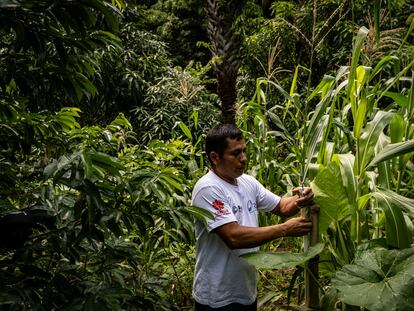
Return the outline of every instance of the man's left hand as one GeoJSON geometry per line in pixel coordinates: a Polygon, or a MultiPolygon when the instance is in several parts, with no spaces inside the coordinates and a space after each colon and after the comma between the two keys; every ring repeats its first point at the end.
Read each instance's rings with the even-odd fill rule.
{"type": "Polygon", "coordinates": [[[302,192],[302,188],[298,187],[297,187],[292,190],[292,192],[300,197],[295,201],[295,203],[299,208],[306,207],[311,205],[314,203],[313,200],[314,195],[311,188],[309,187],[304,187],[302,192]]]}

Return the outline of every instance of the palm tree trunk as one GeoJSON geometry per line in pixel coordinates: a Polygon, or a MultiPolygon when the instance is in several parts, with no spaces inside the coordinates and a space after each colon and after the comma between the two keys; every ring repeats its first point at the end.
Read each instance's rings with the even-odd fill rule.
{"type": "Polygon", "coordinates": [[[208,28],[208,33],[212,46],[212,51],[213,57],[212,66],[217,78],[217,93],[221,101],[221,107],[223,122],[235,124],[237,96],[236,87],[237,73],[240,66],[240,50],[241,40],[234,32],[232,25],[234,20],[240,12],[244,2],[239,0],[231,0],[224,4],[219,0],[207,0],[207,13],[209,21],[208,28]]]}

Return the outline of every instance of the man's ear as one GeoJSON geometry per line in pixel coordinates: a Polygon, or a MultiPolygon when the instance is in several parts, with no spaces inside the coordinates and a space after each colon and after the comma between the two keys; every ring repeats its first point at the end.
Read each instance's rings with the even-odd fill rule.
{"type": "Polygon", "coordinates": [[[212,163],[211,163],[213,166],[217,165],[218,161],[219,161],[220,157],[218,153],[214,151],[211,151],[210,154],[210,158],[212,163]]]}

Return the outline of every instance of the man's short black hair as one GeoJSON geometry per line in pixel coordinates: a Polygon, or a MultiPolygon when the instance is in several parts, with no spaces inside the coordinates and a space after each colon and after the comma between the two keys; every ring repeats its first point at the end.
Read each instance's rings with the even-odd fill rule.
{"type": "Polygon", "coordinates": [[[210,153],[213,151],[217,152],[221,157],[228,145],[227,139],[234,139],[239,140],[243,139],[243,135],[241,130],[233,124],[221,124],[209,130],[206,136],[205,143],[205,149],[207,157],[211,165],[213,164],[210,158],[210,153]]]}

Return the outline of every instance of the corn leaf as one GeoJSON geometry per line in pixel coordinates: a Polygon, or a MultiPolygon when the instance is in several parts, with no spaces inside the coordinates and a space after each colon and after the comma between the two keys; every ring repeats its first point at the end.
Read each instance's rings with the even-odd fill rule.
{"type": "Polygon", "coordinates": [[[373,192],[372,195],[377,201],[379,209],[380,208],[384,211],[386,223],[386,233],[387,243],[392,246],[401,249],[410,247],[411,239],[409,235],[408,229],[405,221],[404,216],[400,207],[393,198],[387,195],[387,192],[373,192]]]}
{"type": "Polygon", "coordinates": [[[372,167],[378,164],[379,163],[407,153],[414,152],[414,139],[409,141],[401,142],[402,143],[389,144],[380,151],[369,164],[367,167],[372,167]]]}
{"type": "Polygon", "coordinates": [[[365,170],[367,166],[371,160],[374,156],[375,147],[378,141],[380,135],[393,117],[393,113],[389,112],[382,111],[378,111],[375,116],[373,120],[368,123],[363,134],[362,134],[359,142],[360,158],[360,173],[365,170]]]}

